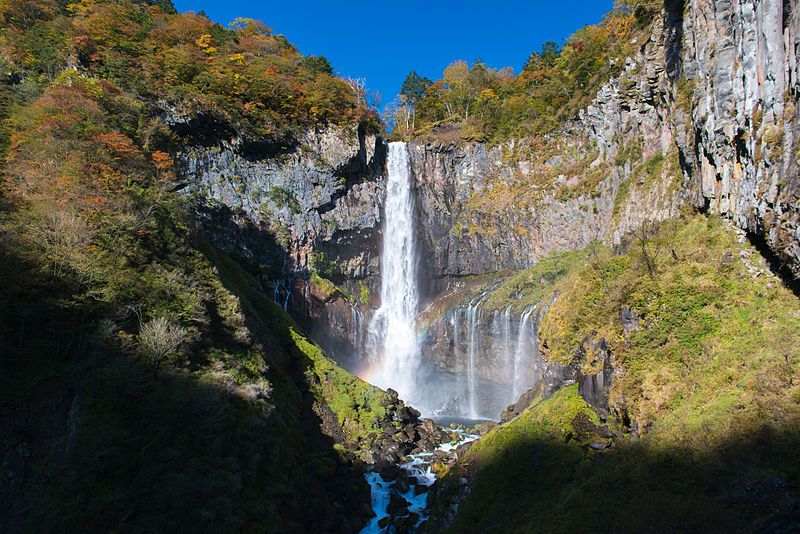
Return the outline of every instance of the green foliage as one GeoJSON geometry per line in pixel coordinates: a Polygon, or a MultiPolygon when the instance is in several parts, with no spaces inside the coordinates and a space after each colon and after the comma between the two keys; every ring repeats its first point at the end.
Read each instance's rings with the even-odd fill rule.
{"type": "Polygon", "coordinates": [[[327,279],[334,278],[338,270],[336,264],[328,259],[323,252],[311,252],[309,259],[309,267],[312,272],[318,274],[320,278],[327,279]]]}
{"type": "Polygon", "coordinates": [[[619,184],[612,208],[612,216],[616,218],[620,215],[620,211],[627,198],[630,188],[631,182],[630,178],[622,180],[619,184]]]}
{"type": "Polygon", "coordinates": [[[319,74],[333,75],[333,68],[324,56],[305,56],[301,62],[301,67],[314,76],[321,75],[319,74]]]}
{"type": "Polygon", "coordinates": [[[316,272],[312,272],[310,278],[311,283],[315,286],[316,289],[323,293],[326,298],[330,298],[335,294],[339,292],[339,290],[336,285],[327,279],[323,278],[316,272]]]}
{"type": "Polygon", "coordinates": [[[382,425],[387,415],[386,407],[391,405],[391,398],[383,391],[348,373],[322,353],[321,349],[296,330],[292,329],[292,335],[298,348],[313,362],[309,372],[314,374],[309,377],[318,401],[326,403],[338,417],[339,423],[347,436],[349,442],[353,445],[357,445],[361,453],[366,453],[375,440],[383,433],[382,425]]]}
{"type": "Polygon", "coordinates": [[[486,303],[487,309],[502,309],[510,305],[514,314],[519,314],[532,305],[539,304],[552,290],[557,282],[566,276],[573,270],[584,263],[586,256],[586,250],[580,250],[558,253],[554,253],[541,259],[534,267],[517,272],[505,279],[501,285],[489,293],[489,297],[486,303]]]}
{"type": "Polygon", "coordinates": [[[278,209],[288,208],[291,212],[296,214],[300,212],[300,208],[296,199],[290,190],[282,186],[275,186],[268,191],[267,196],[274,202],[278,209]]]}
{"type": "Polygon", "coordinates": [[[655,276],[650,277],[635,243],[623,243],[624,254],[613,256],[601,249],[596,260],[606,266],[608,293],[589,265],[575,269],[555,285],[559,296],[540,326],[539,334],[549,359],[578,364],[586,373],[598,370],[592,347],[602,338],[607,342],[615,371],[607,423],[614,432],[613,447],[598,451],[612,442],[600,419],[578,394],[576,384],[557,391],[550,400],[541,401],[541,382],[531,406],[515,419],[497,427],[481,439],[442,479],[433,512],[433,525],[448,514],[460,491],[459,479],[467,478],[470,488],[447,532],[573,532],[589,523],[596,532],[619,532],[621,524],[637,532],[661,532],[668,523],[673,531],[732,532],[746,525],[781,524],[797,501],[787,490],[800,478],[796,455],[800,440],[800,388],[797,383],[800,312],[799,300],[772,275],[753,276],[745,262],[757,263],[756,249],[740,242],[728,222],[695,214],[662,223],[647,239],[651,251],[663,250],[655,276]],[[619,313],[622,306],[629,306],[639,315],[639,327],[628,334],[622,330],[619,313]],[[762,510],[762,503],[769,502],[769,512],[762,510]]]}
{"type": "Polygon", "coordinates": [[[427,90],[432,84],[431,80],[421,76],[412,70],[406,77],[402,85],[400,94],[409,105],[413,107],[424,98],[427,90]]]}
{"type": "Polygon", "coordinates": [[[646,161],[644,164],[644,169],[647,175],[646,184],[654,181],[660,176],[663,169],[665,158],[663,154],[657,153],[646,161]]]}
{"type": "MultiPolygon", "coordinates": [[[[588,269],[575,273],[561,283],[563,294],[542,322],[540,333],[554,359],[569,360],[584,340],[603,337],[626,371],[618,382],[615,395],[626,400],[629,412],[643,428],[660,421],[664,431],[672,440],[681,436],[683,427],[701,412],[712,397],[728,392],[737,396],[742,404],[741,417],[751,415],[766,394],[780,400],[790,383],[785,373],[795,373],[798,362],[782,363],[783,354],[796,352],[793,348],[800,340],[800,333],[795,326],[800,310],[796,298],[776,280],[769,277],[752,278],[747,265],[737,258],[758,254],[753,249],[739,244],[733,231],[725,224],[695,215],[685,220],[664,222],[649,239],[650,254],[660,254],[655,277],[650,277],[637,243],[623,256],[607,257],[609,295],[604,291],[599,280],[588,269]],[[632,307],[641,317],[641,328],[627,335],[621,329],[618,313],[622,306],[632,307]],[[774,385],[769,393],[762,391],[754,380],[756,375],[774,385]]],[[[714,419],[710,430],[725,435],[732,423],[728,418],[714,419]]]]}
{"type": "Polygon", "coordinates": [[[370,289],[369,282],[366,280],[359,280],[359,302],[365,306],[369,305],[372,300],[372,293],[370,289]]]}
{"type": "MultiPolygon", "coordinates": [[[[4,448],[35,432],[34,447],[43,452],[33,470],[50,472],[13,493],[33,531],[216,531],[301,532],[314,528],[311,523],[360,516],[354,501],[344,502],[341,512],[327,499],[344,475],[350,488],[365,484],[361,475],[351,470],[352,455],[334,452],[331,439],[321,434],[313,403],[333,402],[347,424],[345,435],[354,445],[369,443],[384,412],[380,394],[328,361],[321,365],[329,377],[317,377],[296,324],[261,294],[258,283],[239,266],[203,241],[176,188],[175,165],[167,152],[178,144],[162,118],[164,101],[193,113],[213,111],[244,133],[268,133],[314,122],[356,123],[365,118],[343,81],[328,75],[321,61],[305,62],[289,43],[256,22],[242,22],[231,32],[195,14],[174,15],[168,1],[148,7],[136,2],[79,2],[64,16],[50,2],[2,3],[0,9],[40,5],[34,21],[2,10],[3,74],[0,84],[0,112],[4,161],[0,216],[0,392],[0,441],[4,448]],[[35,402],[55,407],[48,422],[24,421],[12,415],[29,411],[35,402]],[[82,69],[64,69],[64,58],[76,58],[82,69]],[[308,388],[333,388],[316,400],[308,388]]],[[[291,196],[277,190],[272,196],[290,209],[298,209],[291,196]]]]}

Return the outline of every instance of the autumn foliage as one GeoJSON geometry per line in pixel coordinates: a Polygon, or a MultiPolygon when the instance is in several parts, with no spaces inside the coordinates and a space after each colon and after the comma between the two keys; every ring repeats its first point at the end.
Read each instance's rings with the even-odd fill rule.
{"type": "Polygon", "coordinates": [[[281,35],[276,35],[262,22],[250,19],[238,19],[227,29],[200,14],[189,12],[178,15],[168,1],[155,4],[131,0],[80,0],[74,3],[59,4],[51,0],[3,0],[0,4],[0,18],[4,26],[0,33],[0,66],[12,73],[4,88],[7,92],[20,89],[21,84],[30,83],[34,92],[51,83],[63,72],[72,69],[84,77],[106,80],[119,88],[162,108],[174,106],[187,113],[211,113],[231,123],[241,132],[266,135],[309,124],[324,123],[347,124],[367,122],[376,125],[380,122],[376,112],[364,106],[343,80],[335,76],[324,58],[305,57],[281,35]]]}
{"type": "Polygon", "coordinates": [[[395,135],[418,137],[440,137],[449,133],[461,138],[495,141],[511,137],[537,135],[551,130],[574,116],[591,101],[600,85],[624,67],[624,58],[636,49],[637,37],[644,38],[657,8],[657,1],[616,2],[615,9],[598,24],[584,27],[576,32],[561,46],[551,42],[545,43],[541,51],[532,53],[519,74],[515,75],[511,68],[492,69],[479,59],[470,64],[461,60],[453,62],[445,69],[441,78],[433,81],[421,77],[413,70],[407,77],[392,113],[395,135]]]}

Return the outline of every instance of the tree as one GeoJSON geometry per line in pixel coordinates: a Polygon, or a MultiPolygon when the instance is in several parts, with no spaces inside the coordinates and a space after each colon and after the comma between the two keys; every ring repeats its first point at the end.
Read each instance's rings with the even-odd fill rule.
{"type": "Polygon", "coordinates": [[[653,278],[656,271],[656,261],[661,250],[660,245],[652,252],[648,252],[648,245],[657,228],[656,223],[648,219],[643,219],[634,232],[635,237],[639,244],[641,253],[641,258],[648,270],[649,277],[653,278]]]}
{"type": "MultiPolygon", "coordinates": [[[[427,89],[431,86],[433,82],[427,78],[420,75],[412,70],[406,77],[402,85],[400,94],[403,101],[410,108],[411,128],[415,128],[415,123],[416,111],[419,104],[425,97],[427,89]]],[[[406,121],[406,129],[408,129],[408,121],[406,121]]]]}
{"type": "Polygon", "coordinates": [[[229,24],[229,29],[244,37],[251,37],[259,35],[268,35],[272,33],[272,29],[266,26],[262,21],[248,18],[239,17],[229,24]]]}
{"type": "Polygon", "coordinates": [[[548,41],[543,44],[541,53],[533,52],[523,67],[523,71],[536,71],[545,68],[552,68],[557,60],[560,53],[559,45],[552,41],[548,41]]]}
{"type": "Polygon", "coordinates": [[[152,361],[154,368],[154,373],[157,373],[160,363],[165,359],[173,354],[187,339],[187,331],[182,327],[172,323],[164,317],[157,317],[140,326],[140,331],[137,337],[137,341],[144,352],[152,361]]]}
{"type": "Polygon", "coordinates": [[[463,111],[464,119],[469,118],[469,114],[471,99],[468,83],[468,79],[470,70],[466,61],[459,60],[450,64],[445,70],[443,74],[443,93],[445,105],[450,116],[456,115],[459,111],[463,111]]]}
{"type": "Polygon", "coordinates": [[[349,86],[359,105],[366,107],[367,103],[367,98],[366,79],[362,78],[356,78],[346,77],[344,80],[349,86]]]}
{"type": "Polygon", "coordinates": [[[324,74],[333,75],[333,69],[328,60],[324,56],[318,55],[305,56],[301,61],[300,66],[313,75],[324,74]]]}

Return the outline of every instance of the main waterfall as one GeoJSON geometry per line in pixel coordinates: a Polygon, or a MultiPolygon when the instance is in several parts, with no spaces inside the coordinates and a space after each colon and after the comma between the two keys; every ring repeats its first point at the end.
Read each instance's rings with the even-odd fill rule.
{"type": "Polygon", "coordinates": [[[416,374],[420,364],[420,351],[416,333],[416,318],[418,310],[417,269],[413,219],[414,204],[411,186],[411,174],[407,145],[401,142],[389,143],[387,166],[388,172],[381,266],[381,306],[375,313],[369,325],[371,356],[377,368],[373,380],[379,387],[395,389],[405,401],[413,403],[419,398],[416,383],[416,374]]]}

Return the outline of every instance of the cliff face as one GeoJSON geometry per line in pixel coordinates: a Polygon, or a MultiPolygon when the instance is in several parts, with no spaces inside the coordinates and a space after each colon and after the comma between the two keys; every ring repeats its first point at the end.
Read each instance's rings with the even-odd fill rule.
{"type": "Polygon", "coordinates": [[[349,278],[363,278],[377,272],[378,251],[375,240],[384,192],[382,176],[385,158],[385,146],[382,140],[359,132],[333,128],[305,131],[298,139],[284,140],[274,146],[256,145],[239,140],[209,147],[192,147],[179,155],[179,164],[190,183],[190,193],[198,200],[200,209],[222,211],[212,223],[224,226],[231,220],[252,234],[262,233],[266,242],[256,243],[252,236],[232,236],[226,232],[216,232],[211,223],[207,227],[222,247],[259,262],[270,262],[277,276],[295,276],[311,267],[326,269],[328,264],[336,266],[337,274],[349,278]],[[264,245],[271,240],[272,247],[264,245]]]}
{"type": "MultiPolygon", "coordinates": [[[[667,0],[651,34],[575,120],[546,137],[510,140],[498,146],[409,143],[415,185],[422,293],[429,302],[461,277],[529,268],[550,252],[577,249],[597,239],[613,244],[645,223],[673,217],[686,205],[729,216],[735,224],[761,239],[800,276],[798,109],[800,33],[797,1],[667,0]]],[[[356,132],[324,129],[308,132],[287,146],[247,146],[235,143],[188,149],[179,158],[217,245],[273,267],[268,274],[280,298],[342,358],[362,348],[369,311],[377,303],[382,205],[384,194],[385,141],[356,132]],[[310,269],[335,282],[340,290],[304,284],[310,269]]],[[[433,328],[446,338],[427,338],[429,346],[450,345],[448,328],[433,328]]],[[[493,380],[491,365],[486,367],[483,379],[493,380]]]]}
{"type": "Polygon", "coordinates": [[[800,251],[797,207],[798,185],[798,54],[800,43],[797,2],[697,1],[687,3],[666,1],[662,20],[656,21],[650,39],[641,43],[638,55],[627,59],[623,73],[603,86],[590,106],[576,120],[548,138],[517,140],[492,148],[477,144],[462,147],[437,145],[415,146],[412,152],[420,196],[420,216],[423,239],[432,253],[428,271],[431,276],[457,276],[528,267],[548,251],[575,248],[598,237],[614,242],[646,220],[660,220],[675,214],[682,204],[693,204],[730,217],[742,228],[764,237],[772,249],[800,273],[800,251]]]}
{"type": "Polygon", "coordinates": [[[597,239],[615,242],[646,220],[660,220],[675,215],[690,196],[689,182],[684,175],[674,133],[672,86],[667,65],[675,54],[671,43],[676,30],[658,20],[648,41],[641,43],[638,55],[627,59],[621,74],[603,86],[590,106],[559,131],[541,138],[513,140],[491,149],[479,143],[462,147],[436,145],[414,146],[412,153],[418,185],[422,239],[431,253],[426,272],[433,277],[461,276],[529,267],[549,252],[579,248],[597,239]]]}
{"type": "Polygon", "coordinates": [[[800,85],[797,56],[800,51],[800,12],[797,0],[749,2],[743,0],[723,1],[695,0],[688,4],[683,20],[682,68],[691,99],[690,117],[676,122],[679,144],[695,186],[710,211],[728,216],[741,228],[764,237],[772,250],[789,264],[795,275],[800,275],[800,218],[797,201],[800,194],[798,175],[798,100],[800,85]]]}

